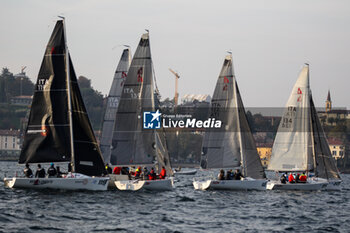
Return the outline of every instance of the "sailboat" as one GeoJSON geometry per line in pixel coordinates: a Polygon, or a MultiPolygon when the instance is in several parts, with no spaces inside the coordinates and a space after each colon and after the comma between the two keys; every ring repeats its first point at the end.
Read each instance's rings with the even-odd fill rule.
{"type": "Polygon", "coordinates": [[[104,162],[87,114],[79,88],[76,76],[67,46],[65,28],[65,21],[64,20],[58,20],[48,43],[35,87],[34,95],[27,128],[25,134],[23,145],[19,160],[19,164],[27,164],[61,162],[70,163],[72,170],[63,178],[27,178],[17,177],[4,179],[5,185],[11,188],[52,189],[77,190],[106,190],[109,178],[100,176],[105,173],[104,162]]]}
{"type": "MultiPolygon", "coordinates": [[[[160,115],[159,110],[155,111],[155,107],[157,96],[155,95],[153,75],[153,67],[150,47],[149,34],[145,32],[142,36],[131,63],[123,88],[117,112],[112,141],[111,164],[117,166],[143,166],[148,167],[155,166],[160,172],[160,168],[164,166],[168,176],[174,175],[172,171],[164,133],[161,129],[148,129],[144,127],[143,120],[146,114],[152,114],[155,120],[160,120],[160,115]]],[[[139,179],[131,180],[116,180],[115,185],[120,190],[131,190],[135,191],[140,189],[159,190],[171,190],[173,187],[173,177],[168,177],[161,180],[143,180],[139,179]]]]}
{"type": "Polygon", "coordinates": [[[225,58],[216,86],[211,103],[210,117],[221,120],[223,125],[220,129],[207,129],[204,136],[202,150],[201,163],[200,165],[202,169],[224,168],[240,168],[245,178],[238,180],[219,180],[215,179],[197,180],[193,181],[194,188],[202,190],[211,189],[246,190],[265,190],[266,182],[264,170],[257,152],[254,140],[247,119],[245,111],[233,70],[232,55],[230,54],[225,58]]]}
{"type": "Polygon", "coordinates": [[[273,180],[267,183],[267,189],[294,190],[319,190],[327,187],[328,183],[327,178],[334,178],[338,180],[340,178],[336,168],[324,133],[317,114],[313,101],[309,83],[309,66],[307,63],[303,68],[294,86],[288,101],[279,126],[273,146],[271,158],[268,166],[268,170],[279,172],[292,172],[296,173],[301,172],[312,173],[316,174],[314,178],[309,178],[306,183],[289,183],[283,184],[278,180],[273,180]]]}

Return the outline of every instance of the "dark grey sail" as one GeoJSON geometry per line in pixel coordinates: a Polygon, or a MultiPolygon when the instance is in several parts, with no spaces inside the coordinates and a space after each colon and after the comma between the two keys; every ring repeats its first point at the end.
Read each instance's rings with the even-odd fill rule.
{"type": "Polygon", "coordinates": [[[202,168],[225,168],[242,167],[242,171],[244,175],[254,178],[264,178],[265,174],[259,157],[256,149],[255,142],[250,129],[243,104],[239,91],[238,86],[233,73],[232,56],[228,55],[225,60],[217,82],[211,104],[210,117],[222,121],[223,126],[219,129],[207,129],[204,137],[202,150],[201,165],[202,168]]]}
{"type": "Polygon", "coordinates": [[[131,60],[130,49],[124,49],[116,70],[111,87],[107,100],[107,104],[103,123],[102,132],[100,140],[100,147],[105,161],[108,162],[110,161],[111,150],[112,138],[116,115],[121,95],[122,91],[130,64],[131,60]]]}
{"type": "Polygon", "coordinates": [[[103,159],[97,144],[80,92],[73,66],[66,45],[65,38],[64,21],[60,20],[56,24],[55,28],[48,43],[35,88],[34,96],[29,120],[19,161],[19,163],[33,163],[62,162],[71,161],[73,166],[73,171],[87,175],[100,175],[105,172],[103,159]],[[71,148],[75,148],[73,152],[71,148]]]}
{"type": "Polygon", "coordinates": [[[204,136],[202,148],[201,165],[202,169],[211,168],[230,168],[240,166],[240,150],[237,119],[238,115],[233,113],[235,109],[237,109],[234,90],[234,84],[235,80],[233,74],[232,57],[228,55],[225,60],[219,76],[217,82],[211,102],[211,108],[209,114],[210,117],[222,121],[223,126],[219,129],[207,129],[204,136]]]}
{"type": "Polygon", "coordinates": [[[154,94],[152,64],[149,37],[148,33],[142,35],[141,39],[132,60],[122,92],[116,116],[116,120],[114,129],[112,142],[111,163],[114,165],[132,165],[153,164],[156,157],[155,134],[154,130],[146,129],[143,128],[143,111],[154,111],[154,94]]]}
{"type": "Polygon", "coordinates": [[[249,177],[256,179],[261,179],[265,178],[265,174],[263,166],[262,166],[260,158],[257,152],[255,141],[251,132],[250,126],[249,126],[244,106],[241,97],[238,87],[237,83],[235,81],[236,92],[238,107],[239,122],[241,142],[241,146],[242,160],[241,164],[242,168],[242,172],[244,176],[249,177]]]}
{"type": "Polygon", "coordinates": [[[23,145],[19,160],[19,164],[28,163],[62,162],[71,160],[70,138],[68,108],[68,86],[66,76],[65,43],[63,21],[58,21],[48,42],[35,87],[33,99],[27,128],[25,133],[23,145]]]}
{"type": "Polygon", "coordinates": [[[333,157],[331,153],[327,139],[322,126],[318,117],[317,112],[311,95],[310,100],[312,133],[314,141],[314,160],[315,176],[322,178],[329,179],[341,179],[333,157]]]}
{"type": "Polygon", "coordinates": [[[73,137],[74,151],[73,172],[81,173],[86,175],[93,176],[99,176],[105,173],[105,168],[103,158],[99,147],[97,142],[90,122],[88,116],[80,91],[75,72],[69,55],[68,53],[69,59],[70,76],[71,86],[71,97],[72,115],[73,137]]]}

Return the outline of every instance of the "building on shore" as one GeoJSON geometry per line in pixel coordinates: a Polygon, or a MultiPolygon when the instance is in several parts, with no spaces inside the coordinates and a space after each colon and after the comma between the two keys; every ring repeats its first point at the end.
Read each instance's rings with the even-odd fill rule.
{"type": "Polygon", "coordinates": [[[267,168],[268,165],[271,157],[272,149],[272,143],[256,143],[257,149],[258,154],[261,160],[262,166],[265,168],[267,168]]]}
{"type": "Polygon", "coordinates": [[[21,135],[19,130],[14,130],[10,129],[8,130],[0,130],[0,160],[17,160],[20,153],[21,147],[21,135]]]}
{"type": "Polygon", "coordinates": [[[345,146],[342,140],[335,138],[328,138],[328,142],[330,150],[332,154],[332,155],[336,162],[341,159],[344,159],[345,157],[345,146]]]}
{"type": "Polygon", "coordinates": [[[323,111],[318,111],[318,114],[321,121],[323,125],[336,125],[338,122],[350,119],[350,111],[345,108],[334,108],[332,107],[332,103],[330,91],[328,91],[325,107],[325,110],[323,111]]]}

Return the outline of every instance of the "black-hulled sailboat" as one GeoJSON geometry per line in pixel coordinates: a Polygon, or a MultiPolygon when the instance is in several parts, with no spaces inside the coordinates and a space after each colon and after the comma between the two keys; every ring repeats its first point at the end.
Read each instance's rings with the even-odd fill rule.
{"type": "Polygon", "coordinates": [[[67,46],[66,41],[65,24],[64,20],[58,20],[48,43],[35,87],[34,95],[28,125],[25,134],[24,141],[18,164],[27,164],[61,162],[71,163],[71,171],[63,178],[25,178],[17,177],[4,179],[6,186],[13,188],[31,188],[42,189],[46,188],[55,189],[78,190],[106,190],[109,178],[101,176],[105,174],[104,162],[87,114],[79,88],[76,76],[67,46]]]}
{"type": "MultiPolygon", "coordinates": [[[[153,113],[154,120],[159,119],[159,116],[155,110],[156,97],[154,87],[153,67],[150,47],[149,34],[145,32],[142,36],[132,60],[122,92],[117,112],[112,141],[111,164],[117,166],[141,166],[148,167],[155,166],[158,172],[163,165],[166,169],[168,176],[174,175],[170,165],[170,160],[163,132],[160,130],[144,128],[143,122],[146,112],[153,113]]],[[[140,189],[161,190],[170,190],[173,186],[173,180],[171,176],[164,179],[150,180],[126,180],[120,175],[120,179],[116,178],[115,185],[120,190],[131,190],[135,191],[140,189]]]]}
{"type": "Polygon", "coordinates": [[[201,161],[200,165],[202,169],[216,169],[220,168],[233,169],[241,169],[244,178],[239,180],[220,180],[216,179],[194,180],[193,184],[195,189],[205,190],[210,189],[243,190],[265,190],[267,181],[265,175],[259,156],[257,152],[254,139],[250,129],[245,111],[233,70],[232,57],[230,53],[225,59],[216,85],[211,103],[210,116],[211,117],[222,121],[223,126],[218,129],[206,129],[203,142],[201,161]]]}

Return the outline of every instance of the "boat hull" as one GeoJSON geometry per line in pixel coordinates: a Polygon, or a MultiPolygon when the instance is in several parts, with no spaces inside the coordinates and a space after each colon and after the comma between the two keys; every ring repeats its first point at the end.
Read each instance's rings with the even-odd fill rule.
{"type": "Polygon", "coordinates": [[[115,184],[115,181],[125,181],[129,180],[129,176],[127,175],[121,175],[113,174],[109,174],[109,178],[110,178],[108,185],[108,189],[113,189],[117,188],[115,184]]]}
{"type": "Polygon", "coordinates": [[[246,178],[242,180],[210,180],[212,179],[201,181],[193,181],[193,185],[195,189],[200,190],[206,190],[210,189],[219,190],[266,190],[266,188],[267,180],[254,179],[250,178],[246,178]]]}
{"type": "Polygon", "coordinates": [[[76,175],[70,177],[64,178],[24,178],[20,177],[8,178],[4,178],[4,182],[6,187],[13,188],[36,189],[49,189],[72,190],[107,190],[108,183],[109,177],[91,177],[79,174],[74,174],[76,175]]]}
{"type": "Polygon", "coordinates": [[[179,171],[174,171],[174,174],[177,175],[195,175],[197,172],[197,170],[193,169],[194,170],[179,171]]]}
{"type": "Polygon", "coordinates": [[[310,181],[306,183],[290,183],[282,184],[281,182],[277,181],[269,181],[266,186],[266,189],[271,190],[294,190],[311,191],[315,191],[319,190],[324,189],[327,187],[328,183],[329,182],[325,181],[321,180],[323,181],[310,181]]]}
{"type": "Polygon", "coordinates": [[[115,181],[115,185],[119,190],[126,191],[135,191],[143,189],[145,190],[162,191],[169,191],[173,189],[173,178],[166,178],[168,179],[154,180],[137,180],[119,181],[115,181]]]}

